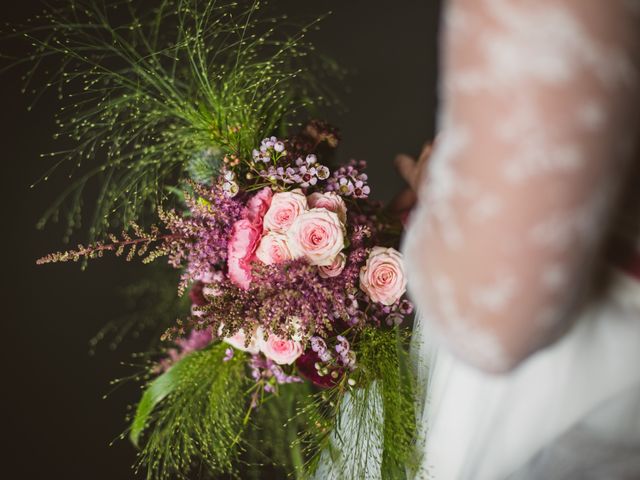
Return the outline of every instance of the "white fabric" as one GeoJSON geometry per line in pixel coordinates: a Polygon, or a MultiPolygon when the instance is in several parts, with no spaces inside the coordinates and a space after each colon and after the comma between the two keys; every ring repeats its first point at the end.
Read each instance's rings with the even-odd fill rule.
{"type": "Polygon", "coordinates": [[[627,480],[637,480],[640,475],[640,438],[638,434],[640,430],[640,385],[609,401],[589,414],[586,418],[539,452],[530,462],[508,477],[509,480],[533,480],[542,479],[565,480],[600,480],[604,479],[627,480]]]}
{"type": "MultiPolygon", "coordinates": [[[[421,416],[421,435],[426,444],[422,467],[416,479],[452,480],[463,479],[492,480],[508,478],[536,478],[525,467],[539,452],[578,425],[589,425],[596,438],[601,438],[605,445],[635,444],[635,456],[640,455],[640,418],[631,415],[640,405],[640,309],[634,304],[640,297],[640,284],[631,280],[619,280],[624,286],[617,287],[625,299],[613,298],[588,310],[570,332],[552,346],[539,353],[511,374],[498,376],[482,372],[465,364],[444,350],[439,350],[430,367],[427,404],[421,416]],[[607,405],[622,401],[625,407],[612,411],[600,425],[590,416],[607,405]],[[628,431],[616,429],[620,424],[628,425],[628,431]]],[[[426,340],[414,353],[422,358],[433,358],[433,350],[438,348],[426,340]]],[[[572,449],[568,447],[575,460],[587,461],[587,449],[574,444],[572,449]]],[[[626,450],[613,451],[613,458],[630,456],[626,450]]],[[[635,464],[635,473],[640,479],[640,465],[635,464]]],[[[630,477],[604,476],[600,478],[636,478],[630,477]]]]}

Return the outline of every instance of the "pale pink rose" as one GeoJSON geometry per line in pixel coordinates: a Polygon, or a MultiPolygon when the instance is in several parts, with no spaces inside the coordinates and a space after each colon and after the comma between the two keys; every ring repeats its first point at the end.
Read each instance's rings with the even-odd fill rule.
{"type": "Polygon", "coordinates": [[[323,278],[329,278],[338,276],[343,270],[346,264],[346,257],[343,253],[339,253],[335,258],[331,265],[323,266],[318,266],[319,275],[323,278]]]}
{"type": "Polygon", "coordinates": [[[344,226],[336,213],[322,208],[314,208],[300,215],[293,224],[287,233],[287,239],[293,258],[305,257],[310,264],[327,266],[332,265],[336,257],[343,249],[345,245],[344,240],[345,233],[344,226]]]}
{"type": "Polygon", "coordinates": [[[247,203],[247,217],[253,224],[262,226],[263,222],[263,218],[268,210],[271,204],[273,194],[270,187],[265,187],[254,195],[247,203]]]}
{"type": "Polygon", "coordinates": [[[230,280],[239,287],[245,289],[249,288],[251,280],[251,267],[250,263],[253,258],[258,242],[261,236],[261,228],[253,224],[247,219],[241,219],[233,224],[231,238],[228,245],[228,258],[227,263],[230,280]]]}
{"type": "Polygon", "coordinates": [[[276,193],[272,198],[271,204],[263,219],[264,229],[280,233],[285,233],[300,214],[307,210],[307,199],[300,189],[296,189],[292,191],[276,193]]]}
{"type": "Polygon", "coordinates": [[[362,268],[360,272],[360,288],[375,302],[381,303],[384,305],[391,305],[397,301],[406,291],[406,278],[403,263],[403,258],[401,253],[392,248],[378,247],[374,247],[371,251],[366,263],[362,268]]]}
{"type": "Polygon", "coordinates": [[[280,365],[291,365],[303,352],[303,346],[299,341],[283,339],[271,333],[265,341],[261,336],[260,347],[261,352],[269,359],[280,365]]]}
{"type": "Polygon", "coordinates": [[[347,208],[342,197],[334,192],[323,193],[315,192],[307,197],[309,208],[323,208],[331,211],[337,214],[342,223],[346,223],[347,208]]]}
{"type": "Polygon", "coordinates": [[[285,235],[273,232],[269,232],[264,236],[263,236],[255,252],[257,258],[264,264],[269,265],[281,263],[293,259],[287,243],[287,239],[285,235]]]}
{"type": "Polygon", "coordinates": [[[248,346],[246,342],[247,338],[244,332],[241,328],[234,336],[222,338],[224,342],[239,350],[247,352],[253,354],[257,354],[260,350],[258,346],[259,338],[258,332],[250,338],[248,346]]]}

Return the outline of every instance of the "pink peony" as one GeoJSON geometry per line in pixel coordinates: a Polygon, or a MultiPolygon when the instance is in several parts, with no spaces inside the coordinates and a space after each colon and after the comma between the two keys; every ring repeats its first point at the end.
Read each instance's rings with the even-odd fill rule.
{"type": "Polygon", "coordinates": [[[293,224],[287,233],[288,243],[294,258],[305,257],[310,264],[328,266],[333,264],[336,256],[341,252],[345,245],[344,240],[345,233],[344,227],[337,214],[322,208],[314,208],[300,215],[293,224]]]}
{"type": "Polygon", "coordinates": [[[281,233],[285,233],[293,223],[299,215],[303,213],[307,208],[307,199],[299,188],[289,192],[282,192],[274,194],[272,198],[271,204],[263,219],[265,230],[281,233]]]}
{"type": "Polygon", "coordinates": [[[341,222],[346,223],[347,208],[342,197],[334,192],[323,193],[315,192],[308,196],[307,200],[310,208],[324,208],[337,214],[341,222]]]}
{"type": "Polygon", "coordinates": [[[286,340],[272,334],[270,334],[266,341],[260,336],[260,349],[267,358],[280,365],[286,364],[289,365],[296,361],[296,360],[303,352],[303,348],[300,342],[293,340],[286,340]]]}
{"type": "Polygon", "coordinates": [[[366,263],[362,268],[360,272],[360,287],[369,297],[372,301],[380,303],[384,305],[391,305],[401,298],[406,290],[406,278],[403,266],[403,258],[401,253],[392,248],[378,247],[374,247],[371,251],[366,263]]]}
{"type": "Polygon", "coordinates": [[[267,265],[278,264],[292,259],[291,253],[287,244],[287,240],[285,235],[273,232],[268,232],[261,240],[259,245],[256,250],[256,257],[263,263],[267,265]]]}
{"type": "Polygon", "coordinates": [[[322,278],[329,278],[338,276],[343,270],[345,266],[346,262],[346,257],[343,253],[339,253],[335,258],[332,264],[325,266],[318,266],[319,274],[322,278]]]}
{"type": "Polygon", "coordinates": [[[247,217],[255,226],[262,226],[263,222],[263,218],[268,210],[271,204],[273,194],[270,187],[265,187],[254,195],[247,203],[247,217]]]}
{"type": "Polygon", "coordinates": [[[261,228],[255,225],[249,219],[240,219],[233,225],[232,230],[231,239],[228,246],[228,258],[227,262],[229,277],[232,282],[241,288],[248,289],[251,281],[251,261],[261,236],[261,228]]]}

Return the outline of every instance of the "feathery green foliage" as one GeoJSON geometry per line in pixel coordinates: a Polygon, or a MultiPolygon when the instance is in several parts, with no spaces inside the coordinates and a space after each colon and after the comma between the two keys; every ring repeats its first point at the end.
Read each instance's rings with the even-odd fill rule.
{"type": "Polygon", "coordinates": [[[308,382],[279,385],[277,394],[265,398],[265,402],[257,408],[244,438],[245,452],[242,458],[247,464],[243,471],[243,479],[252,480],[259,480],[265,477],[265,466],[280,472],[280,476],[275,478],[283,478],[287,475],[294,478],[303,478],[304,472],[304,455],[298,438],[306,428],[307,419],[295,414],[296,410],[308,402],[314,393],[313,388],[308,382]]]}
{"type": "Polygon", "coordinates": [[[144,446],[139,454],[137,470],[146,470],[148,479],[189,478],[189,472],[201,467],[212,474],[233,472],[246,422],[246,417],[249,407],[247,400],[248,377],[245,372],[246,359],[241,354],[224,362],[226,344],[217,344],[204,350],[191,353],[162,375],[150,383],[140,403],[132,424],[131,437],[136,444],[142,434],[144,446]]]}
{"type": "MultiPolygon", "coordinates": [[[[127,225],[131,220],[142,221],[141,214],[163,201],[167,185],[173,185],[191,160],[212,149],[246,158],[264,136],[285,129],[299,115],[327,97],[329,90],[312,73],[314,64],[324,71],[337,71],[335,65],[316,54],[308,56],[313,49],[303,38],[316,21],[304,27],[295,26],[285,17],[271,17],[260,11],[265,7],[261,1],[235,2],[228,0],[70,0],[64,7],[50,7],[24,30],[16,29],[15,35],[25,37],[35,49],[29,57],[15,60],[12,65],[32,64],[25,77],[27,84],[40,75],[45,76],[47,89],[32,92],[38,97],[48,89],[57,89],[60,100],[64,101],[58,120],[59,136],[69,148],[49,155],[60,158],[44,176],[44,180],[64,163],[68,166],[71,179],[67,188],[42,216],[40,227],[64,211],[68,235],[79,226],[84,215],[81,209],[84,192],[92,181],[99,188],[89,229],[89,241],[100,239],[109,227],[127,225]]],[[[223,155],[213,155],[209,166],[215,168],[223,155]]]]}
{"type": "Polygon", "coordinates": [[[406,478],[406,467],[411,468],[414,455],[415,434],[414,388],[412,374],[409,367],[407,349],[408,337],[398,329],[388,330],[369,328],[362,331],[357,354],[359,368],[355,387],[350,387],[345,379],[333,387],[318,394],[312,402],[308,402],[301,408],[299,416],[308,419],[302,439],[309,459],[306,466],[309,477],[319,471],[333,478],[361,480],[373,476],[391,480],[406,478]]]}
{"type": "MultiPolygon", "coordinates": [[[[411,466],[411,460],[414,456],[415,436],[415,396],[413,379],[406,347],[408,335],[396,327],[394,330],[369,329],[364,332],[359,355],[359,362],[379,388],[384,415],[383,424],[383,441],[381,471],[382,478],[389,479],[406,478],[406,468],[411,466]]],[[[362,401],[369,401],[365,395],[362,401]]]]}
{"type": "Polygon", "coordinates": [[[122,305],[123,314],[102,327],[90,341],[91,352],[95,353],[100,347],[116,350],[126,338],[144,338],[148,340],[146,351],[157,352],[161,349],[160,338],[167,328],[175,324],[176,319],[184,316],[189,312],[190,300],[188,296],[176,297],[176,285],[179,276],[172,267],[158,263],[152,263],[145,266],[146,275],[142,277],[137,276],[128,283],[117,287],[118,298],[122,305]]]}

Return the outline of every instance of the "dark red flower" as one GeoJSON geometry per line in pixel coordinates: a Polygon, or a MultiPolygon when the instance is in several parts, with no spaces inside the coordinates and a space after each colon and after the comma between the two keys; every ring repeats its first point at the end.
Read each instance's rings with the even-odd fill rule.
{"type": "Polygon", "coordinates": [[[321,377],[314,365],[320,361],[317,353],[310,349],[304,352],[296,361],[296,365],[298,370],[301,375],[310,381],[315,385],[322,388],[328,388],[334,386],[343,374],[343,369],[337,369],[333,371],[338,371],[339,375],[334,379],[330,373],[321,377]]]}

